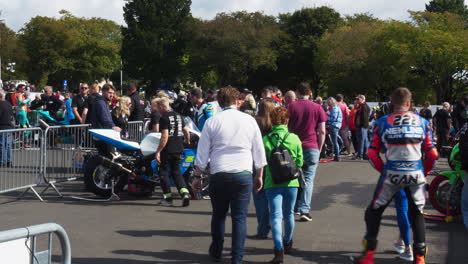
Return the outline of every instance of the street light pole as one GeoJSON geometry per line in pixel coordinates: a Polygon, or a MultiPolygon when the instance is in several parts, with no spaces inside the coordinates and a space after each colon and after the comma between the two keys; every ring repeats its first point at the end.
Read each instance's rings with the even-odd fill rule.
{"type": "MultiPolygon", "coordinates": [[[[0,56],[0,81],[2,84],[3,87],[2,75],[1,77],[2,70],[1,65],[2,65],[1,62],[1,54],[0,56]]],[[[2,19],[0,19],[0,23],[3,24],[4,22],[4,20],[2,19]]],[[[0,35],[0,50],[1,48],[1,34],[0,35]]],[[[1,30],[0,32],[1,33],[1,30]]]]}
{"type": "Polygon", "coordinates": [[[121,65],[120,74],[120,78],[121,92],[121,96],[123,96],[123,64],[121,59],[121,65]]]}

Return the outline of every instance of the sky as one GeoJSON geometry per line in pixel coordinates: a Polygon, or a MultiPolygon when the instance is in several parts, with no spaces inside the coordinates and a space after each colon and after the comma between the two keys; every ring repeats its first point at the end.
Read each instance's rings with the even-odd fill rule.
{"type": "MultiPolygon", "coordinates": [[[[407,10],[417,11],[421,11],[425,9],[425,4],[430,0],[192,0],[192,15],[204,19],[212,19],[218,12],[228,12],[244,10],[249,11],[262,11],[267,14],[274,15],[281,13],[293,12],[304,7],[316,7],[325,5],[333,8],[343,15],[351,15],[355,13],[363,13],[368,12],[381,19],[388,19],[405,20],[409,18],[407,10]]],[[[58,11],[64,9],[70,11],[73,15],[81,17],[100,17],[111,20],[123,25],[123,6],[126,0],[0,0],[0,9],[2,13],[0,17],[8,27],[17,31],[34,16],[50,16],[59,17],[58,11]]]]}

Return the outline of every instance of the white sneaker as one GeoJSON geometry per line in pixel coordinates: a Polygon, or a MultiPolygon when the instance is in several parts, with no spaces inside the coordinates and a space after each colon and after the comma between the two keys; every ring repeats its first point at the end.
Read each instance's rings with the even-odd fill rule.
{"type": "Polygon", "coordinates": [[[393,247],[398,254],[402,254],[404,253],[406,248],[405,245],[404,241],[401,239],[396,239],[398,240],[394,240],[393,245],[393,247]]]}
{"type": "Polygon", "coordinates": [[[413,253],[411,247],[412,246],[407,246],[404,252],[399,255],[399,258],[407,261],[413,261],[414,259],[413,253]]]}

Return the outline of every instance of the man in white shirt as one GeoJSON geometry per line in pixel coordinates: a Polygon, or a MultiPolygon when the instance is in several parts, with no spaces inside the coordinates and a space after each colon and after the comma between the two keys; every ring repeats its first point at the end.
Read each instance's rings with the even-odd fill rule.
{"type": "Polygon", "coordinates": [[[221,88],[218,97],[218,101],[223,111],[206,121],[199,143],[195,162],[196,170],[196,177],[200,176],[210,161],[210,185],[209,189],[213,211],[211,226],[212,241],[209,251],[210,256],[216,261],[220,261],[223,248],[226,214],[231,207],[232,229],[232,258],[231,263],[235,264],[242,263],[244,245],[246,234],[246,219],[252,186],[258,191],[263,187],[262,176],[263,168],[267,163],[260,130],[254,118],[249,115],[236,110],[236,100],[239,96],[239,91],[232,87],[221,88]],[[252,165],[253,163],[257,173],[252,183],[252,165]]]}

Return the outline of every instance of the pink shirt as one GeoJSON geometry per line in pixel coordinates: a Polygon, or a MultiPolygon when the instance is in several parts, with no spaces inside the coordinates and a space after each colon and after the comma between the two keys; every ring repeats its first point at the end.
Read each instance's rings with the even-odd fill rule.
{"type": "Polygon", "coordinates": [[[311,101],[307,100],[300,99],[300,100],[293,102],[288,105],[289,117],[289,123],[288,125],[290,132],[297,134],[302,142],[303,149],[319,149],[318,145],[317,132],[318,124],[327,121],[327,116],[325,112],[321,106],[311,101]]]}
{"type": "Polygon", "coordinates": [[[349,111],[347,105],[343,102],[339,102],[336,104],[338,104],[341,110],[342,114],[342,124],[341,129],[348,129],[348,123],[349,111]]]}

